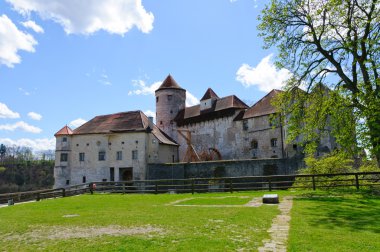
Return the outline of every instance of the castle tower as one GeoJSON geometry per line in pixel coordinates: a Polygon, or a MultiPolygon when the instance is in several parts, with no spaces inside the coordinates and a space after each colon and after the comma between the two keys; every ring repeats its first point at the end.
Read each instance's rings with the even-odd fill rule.
{"type": "Polygon", "coordinates": [[[169,136],[176,141],[178,141],[178,135],[176,129],[176,124],[174,120],[177,115],[179,111],[185,108],[186,94],[186,90],[180,87],[170,74],[168,75],[159,88],[155,91],[156,101],[156,125],[169,136]]]}

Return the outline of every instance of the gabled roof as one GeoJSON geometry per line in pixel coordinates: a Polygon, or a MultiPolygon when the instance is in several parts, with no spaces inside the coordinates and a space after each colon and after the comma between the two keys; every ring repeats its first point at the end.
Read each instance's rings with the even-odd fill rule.
{"type": "Polygon", "coordinates": [[[283,92],[284,91],[274,89],[271,91],[261,99],[257,102],[244,113],[243,119],[245,119],[255,117],[272,114],[277,112],[275,107],[272,104],[272,100],[279,94],[283,92]]]}
{"type": "Polygon", "coordinates": [[[68,127],[67,125],[65,126],[53,135],[56,137],[57,136],[69,135],[73,134],[73,132],[70,127],[68,127]]]}
{"type": "Polygon", "coordinates": [[[202,97],[200,101],[206,100],[209,99],[214,98],[218,99],[219,98],[217,94],[210,88],[208,88],[206,92],[203,97],[202,97]]]}
{"type": "Polygon", "coordinates": [[[164,133],[154,124],[149,122],[149,118],[141,111],[131,111],[127,112],[124,112],[113,114],[97,116],[76,129],[71,133],[75,135],[92,134],[109,134],[113,133],[136,132],[144,132],[151,133],[158,139],[160,143],[165,144],[174,145],[178,145],[176,142],[164,133]]]}
{"type": "Polygon", "coordinates": [[[163,89],[179,89],[184,90],[183,88],[179,86],[179,85],[170,74],[169,74],[160,86],[156,91],[163,89]]]}
{"type": "Polygon", "coordinates": [[[200,105],[196,105],[191,107],[187,107],[179,112],[176,117],[175,120],[179,126],[184,125],[191,123],[194,123],[211,120],[218,118],[234,115],[236,110],[243,110],[249,108],[246,104],[234,95],[229,96],[217,99],[211,108],[203,111],[200,110],[200,105]]]}

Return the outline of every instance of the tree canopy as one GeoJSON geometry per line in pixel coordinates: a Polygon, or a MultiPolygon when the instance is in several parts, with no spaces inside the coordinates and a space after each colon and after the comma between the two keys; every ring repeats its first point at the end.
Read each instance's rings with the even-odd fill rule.
{"type": "MultiPolygon", "coordinates": [[[[338,142],[346,146],[352,145],[357,139],[359,143],[372,152],[380,164],[380,80],[379,75],[380,67],[379,63],[380,49],[380,5],[377,0],[271,0],[269,5],[265,7],[260,18],[259,30],[267,48],[276,46],[279,51],[276,63],[279,68],[286,68],[293,74],[291,79],[287,82],[286,90],[292,90],[296,87],[304,87],[308,93],[322,84],[332,90],[331,95],[319,97],[324,103],[309,109],[311,118],[299,117],[305,123],[321,122],[328,116],[335,116],[337,123],[334,127],[338,142]],[[312,112],[316,116],[311,116],[312,112]]],[[[300,110],[300,104],[289,99],[285,107],[295,115],[300,110]]],[[[309,95],[305,98],[308,105],[317,100],[316,95],[309,95]]],[[[297,116],[293,116],[293,122],[297,121],[297,116]]],[[[292,130],[292,125],[288,128],[292,130]]]]}

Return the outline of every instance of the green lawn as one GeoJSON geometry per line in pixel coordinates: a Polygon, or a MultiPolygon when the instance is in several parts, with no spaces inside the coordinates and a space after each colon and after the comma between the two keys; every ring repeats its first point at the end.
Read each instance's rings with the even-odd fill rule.
{"type": "Polygon", "coordinates": [[[354,192],[349,193],[318,193],[306,195],[294,199],[291,214],[291,224],[288,251],[319,251],[323,252],[330,251],[380,251],[380,197],[371,196],[364,193],[362,194],[354,192]]]}
{"type": "Polygon", "coordinates": [[[54,251],[234,251],[241,248],[247,251],[255,251],[269,235],[266,230],[270,227],[272,220],[279,212],[277,206],[245,207],[217,207],[209,208],[192,206],[188,207],[175,206],[169,203],[188,198],[197,198],[205,204],[205,200],[213,204],[218,201],[227,204],[237,204],[236,200],[243,204],[262,193],[234,193],[230,199],[231,194],[219,193],[206,194],[148,195],[106,195],[99,194],[78,196],[17,205],[10,207],[0,208],[0,251],[33,251],[37,250],[54,251]],[[106,232],[111,235],[99,235],[106,232]]]}
{"type": "MultiPolygon", "coordinates": [[[[280,212],[276,206],[241,207],[255,197],[261,196],[268,192],[246,192],[244,193],[218,193],[192,194],[132,195],[104,194],[84,195],[17,205],[10,207],[0,208],[0,251],[164,251],[255,251],[262,245],[262,240],[270,238],[268,233],[272,220],[280,212]],[[213,207],[203,207],[210,204],[213,207]]],[[[287,195],[295,196],[291,213],[290,233],[288,243],[288,251],[380,251],[380,197],[354,191],[346,192],[323,192],[279,191],[280,197],[287,195]]]]}

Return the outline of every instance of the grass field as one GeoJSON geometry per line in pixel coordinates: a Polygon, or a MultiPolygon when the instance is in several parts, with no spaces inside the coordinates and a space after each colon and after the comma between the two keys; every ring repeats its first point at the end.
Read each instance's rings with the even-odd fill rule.
{"type": "MultiPolygon", "coordinates": [[[[267,231],[270,227],[273,219],[280,212],[275,205],[263,205],[259,207],[243,207],[253,198],[262,196],[265,192],[246,192],[242,193],[175,194],[149,195],[130,195],[104,194],[84,195],[17,205],[10,207],[0,208],[0,251],[183,251],[257,251],[257,248],[263,245],[262,241],[270,237],[267,231]]],[[[290,233],[288,244],[288,251],[380,251],[380,197],[370,196],[368,194],[347,192],[343,193],[313,193],[280,191],[280,196],[294,195],[290,233]]]]}
{"type": "MultiPolygon", "coordinates": [[[[254,251],[262,244],[262,240],[270,237],[266,231],[270,227],[272,219],[280,212],[276,206],[248,207],[231,208],[221,207],[206,208],[202,207],[186,207],[176,206],[175,202],[190,198],[193,200],[197,199],[204,203],[209,197],[213,205],[218,200],[225,205],[230,203],[237,204],[228,194],[202,194],[194,196],[188,194],[174,195],[109,195],[96,194],[85,195],[18,205],[0,209],[0,250],[11,251],[33,251],[41,249],[47,251],[196,251],[231,251],[242,249],[249,251],[254,251]],[[106,232],[110,235],[100,235],[106,232]]],[[[246,203],[256,195],[262,195],[255,193],[236,193],[234,198],[246,203]]]]}
{"type": "Polygon", "coordinates": [[[356,193],[340,192],[338,193],[307,194],[302,197],[295,198],[293,203],[291,225],[288,249],[290,251],[319,251],[323,252],[330,251],[344,252],[349,251],[380,251],[380,196],[372,196],[366,193],[356,193]]]}

